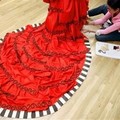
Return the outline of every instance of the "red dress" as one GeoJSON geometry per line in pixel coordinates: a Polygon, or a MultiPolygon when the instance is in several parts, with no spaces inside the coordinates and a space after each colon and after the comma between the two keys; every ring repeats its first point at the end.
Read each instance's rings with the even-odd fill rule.
{"type": "Polygon", "coordinates": [[[67,92],[71,89],[76,85],[76,80],[81,71],[85,61],[85,55],[88,50],[84,43],[85,36],[79,31],[82,29],[83,25],[86,21],[87,4],[86,0],[43,0],[49,3],[48,15],[45,22],[41,26],[37,27],[33,27],[30,25],[27,26],[25,30],[21,32],[15,33],[14,32],[6,34],[4,41],[1,45],[0,50],[0,107],[13,110],[35,111],[40,110],[44,110],[55,103],[63,94],[67,92]]]}

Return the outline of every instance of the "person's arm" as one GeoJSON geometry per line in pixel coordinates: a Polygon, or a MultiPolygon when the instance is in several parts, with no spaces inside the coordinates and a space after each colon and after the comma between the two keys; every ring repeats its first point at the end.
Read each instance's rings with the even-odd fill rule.
{"type": "Polygon", "coordinates": [[[94,21],[93,22],[94,25],[101,25],[105,23],[110,17],[111,19],[111,15],[108,11],[105,16],[103,18],[99,19],[98,19],[94,21]]]}
{"type": "Polygon", "coordinates": [[[120,29],[120,22],[116,23],[112,25],[105,29],[97,30],[96,34],[100,35],[101,34],[108,34],[115,31],[120,29]]]}

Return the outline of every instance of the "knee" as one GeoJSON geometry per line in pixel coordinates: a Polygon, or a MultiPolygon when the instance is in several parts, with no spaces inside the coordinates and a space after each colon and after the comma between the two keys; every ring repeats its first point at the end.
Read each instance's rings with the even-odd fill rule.
{"type": "Polygon", "coordinates": [[[101,39],[100,35],[95,35],[95,39],[98,41],[101,41],[101,39]]]}
{"type": "Polygon", "coordinates": [[[101,35],[95,35],[96,40],[99,41],[103,41],[103,39],[101,35]]]}
{"type": "Polygon", "coordinates": [[[103,14],[106,14],[108,10],[107,5],[103,5],[102,8],[103,14]]]}
{"type": "Polygon", "coordinates": [[[102,5],[104,9],[107,9],[107,5],[105,4],[103,5],[102,5]]]}

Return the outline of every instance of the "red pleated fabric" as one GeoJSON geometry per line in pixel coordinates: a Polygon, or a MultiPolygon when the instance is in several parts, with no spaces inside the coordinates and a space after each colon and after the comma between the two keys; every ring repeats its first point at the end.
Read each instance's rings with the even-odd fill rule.
{"type": "Polygon", "coordinates": [[[16,33],[12,32],[13,33],[7,33],[4,39],[4,41],[0,46],[0,103],[0,107],[12,110],[17,110],[32,111],[43,110],[48,109],[48,107],[54,104],[63,94],[67,92],[71,89],[76,85],[76,80],[81,71],[85,61],[86,52],[89,52],[84,43],[85,37],[80,31],[86,21],[87,1],[85,0],[45,0],[43,1],[49,3],[48,15],[44,23],[38,27],[32,27],[31,25],[27,25],[25,30],[21,32],[16,33]]]}

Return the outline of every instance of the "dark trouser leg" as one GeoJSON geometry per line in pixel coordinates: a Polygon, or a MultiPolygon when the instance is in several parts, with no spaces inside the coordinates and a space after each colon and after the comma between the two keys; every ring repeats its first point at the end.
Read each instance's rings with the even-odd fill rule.
{"type": "Polygon", "coordinates": [[[107,9],[107,5],[102,5],[98,7],[90,10],[89,9],[88,14],[89,16],[93,16],[101,14],[105,14],[104,15],[106,14],[108,10],[107,9]]]}
{"type": "Polygon", "coordinates": [[[120,32],[116,31],[105,35],[95,35],[96,40],[99,41],[103,42],[110,41],[120,41],[120,32]]]}

